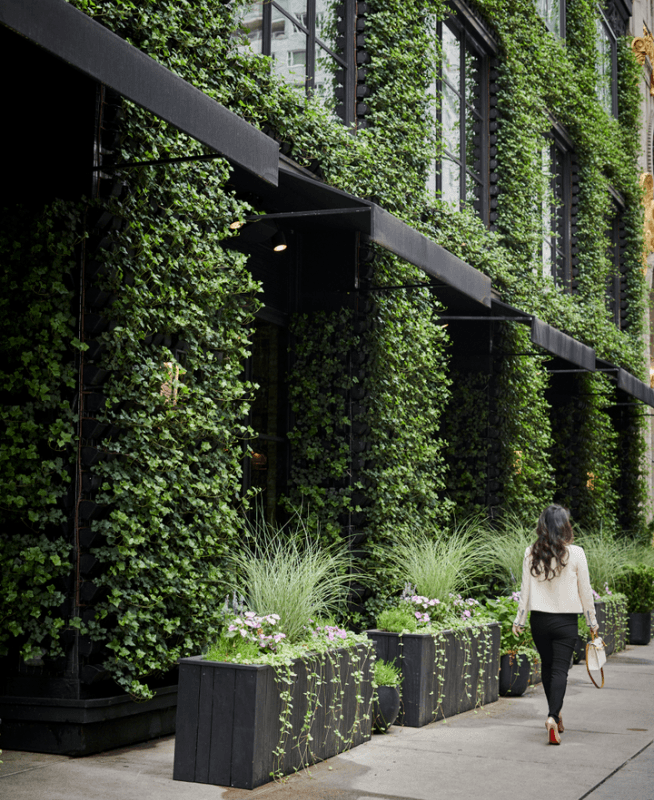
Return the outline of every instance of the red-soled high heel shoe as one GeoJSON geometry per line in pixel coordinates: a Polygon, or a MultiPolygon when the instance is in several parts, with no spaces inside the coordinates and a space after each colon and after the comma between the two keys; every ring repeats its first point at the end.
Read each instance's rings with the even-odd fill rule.
{"type": "Polygon", "coordinates": [[[546,725],[548,737],[549,744],[560,745],[561,740],[558,727],[558,723],[552,717],[548,717],[546,721],[546,725]]]}

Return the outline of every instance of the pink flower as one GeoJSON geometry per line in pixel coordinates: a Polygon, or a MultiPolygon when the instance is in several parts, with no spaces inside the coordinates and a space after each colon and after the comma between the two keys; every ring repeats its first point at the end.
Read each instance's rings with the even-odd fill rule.
{"type": "Polygon", "coordinates": [[[466,609],[463,613],[463,617],[465,618],[469,618],[471,616],[471,612],[470,611],[466,609]]]}

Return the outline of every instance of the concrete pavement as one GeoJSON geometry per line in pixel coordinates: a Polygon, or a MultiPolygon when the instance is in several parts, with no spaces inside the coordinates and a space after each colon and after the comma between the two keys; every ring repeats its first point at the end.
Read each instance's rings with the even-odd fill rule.
{"type": "Polygon", "coordinates": [[[268,784],[252,791],[172,781],[174,737],[80,759],[5,751],[0,768],[0,799],[5,800],[246,800],[265,796],[265,800],[429,800],[440,797],[449,800],[504,800],[508,797],[531,800],[554,797],[558,800],[654,800],[654,642],[646,647],[632,647],[608,660],[605,687],[599,691],[589,682],[584,665],[572,667],[563,715],[566,728],[561,746],[548,746],[544,724],[546,708],[542,687],[532,687],[522,698],[501,698],[496,704],[418,729],[392,727],[388,735],[374,735],[372,741],[279,783],[268,784]]]}

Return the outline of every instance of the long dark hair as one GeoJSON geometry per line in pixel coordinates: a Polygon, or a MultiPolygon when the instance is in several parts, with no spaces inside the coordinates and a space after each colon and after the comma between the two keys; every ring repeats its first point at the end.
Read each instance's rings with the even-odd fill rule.
{"type": "Polygon", "coordinates": [[[574,537],[567,510],[560,505],[552,504],[543,511],[538,521],[537,530],[538,539],[532,547],[531,554],[532,559],[531,574],[537,577],[543,574],[548,581],[559,575],[562,569],[567,563],[567,556],[566,545],[572,543],[574,537]],[[553,568],[552,560],[556,561],[553,568]]]}

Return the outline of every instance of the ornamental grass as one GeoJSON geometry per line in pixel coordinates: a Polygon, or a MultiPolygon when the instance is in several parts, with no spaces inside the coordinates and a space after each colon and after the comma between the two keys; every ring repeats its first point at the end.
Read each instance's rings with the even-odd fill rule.
{"type": "Polygon", "coordinates": [[[271,524],[265,521],[262,513],[257,513],[253,521],[247,521],[246,526],[250,547],[234,554],[229,558],[234,577],[228,586],[244,597],[248,608],[260,615],[279,614],[281,628],[290,643],[297,642],[307,635],[308,625],[319,618],[326,618],[338,613],[345,602],[349,590],[351,559],[345,544],[324,545],[319,542],[319,532],[311,532],[301,514],[297,510],[285,525],[271,524]]]}

